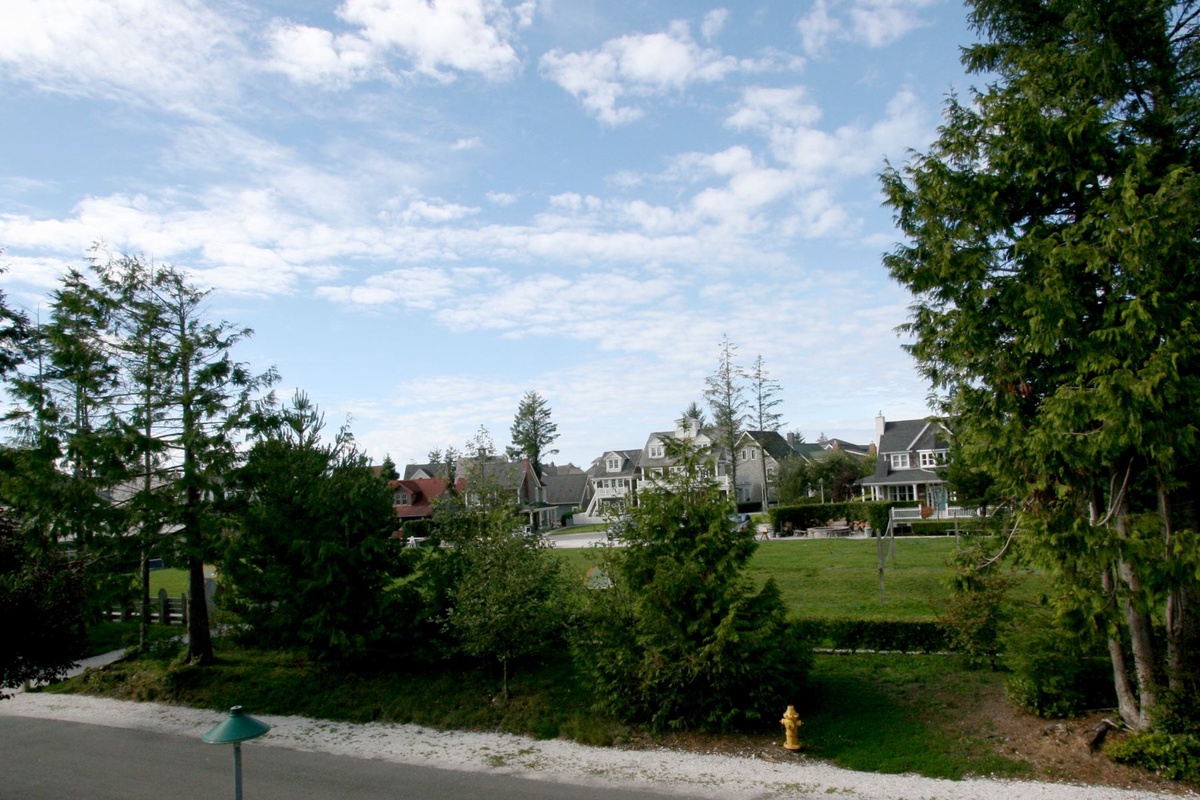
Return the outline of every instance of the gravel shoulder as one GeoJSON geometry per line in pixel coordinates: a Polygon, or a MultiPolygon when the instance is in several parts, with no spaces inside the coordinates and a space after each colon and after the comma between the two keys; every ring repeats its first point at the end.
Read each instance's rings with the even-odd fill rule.
{"type": "MultiPolygon", "coordinates": [[[[738,800],[742,798],[823,798],[831,796],[868,800],[1142,800],[1197,795],[1104,787],[982,779],[951,781],[904,775],[883,775],[844,770],[797,755],[794,760],[768,761],[756,758],[690,753],[664,749],[636,750],[591,747],[560,740],[537,740],[504,734],[437,731],[410,725],[340,723],[296,717],[255,715],[272,725],[272,731],[249,746],[268,746],[464,771],[492,771],[530,779],[588,785],[619,785],[670,794],[738,800]]],[[[218,713],[178,706],[120,701],[88,696],[22,692],[0,703],[0,716],[27,716],[195,737],[198,747],[202,735],[223,717],[218,713]]]]}

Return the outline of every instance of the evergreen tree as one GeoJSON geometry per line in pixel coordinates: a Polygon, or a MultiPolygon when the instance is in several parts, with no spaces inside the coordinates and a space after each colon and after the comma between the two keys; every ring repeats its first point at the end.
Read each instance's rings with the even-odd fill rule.
{"type": "Polygon", "coordinates": [[[686,439],[665,441],[669,456],[680,466],[663,490],[642,492],[637,506],[630,508],[623,534],[624,547],[608,549],[605,570],[615,584],[611,589],[590,591],[588,625],[581,629],[577,646],[578,662],[597,687],[605,709],[623,719],[647,723],[657,728],[725,729],[787,705],[786,698],[803,682],[811,657],[789,628],[780,594],[773,580],[756,590],[744,569],[756,547],[754,532],[735,528],[707,465],[707,455],[686,439]]]}
{"type": "Polygon", "coordinates": [[[551,411],[545,399],[534,391],[528,391],[522,398],[510,429],[512,444],[507,451],[510,458],[525,458],[529,460],[539,480],[543,473],[542,459],[559,451],[548,449],[558,437],[557,426],[551,419],[551,411]]]}
{"type": "Polygon", "coordinates": [[[910,349],[956,424],[956,454],[994,479],[994,488],[1023,510],[1019,530],[1032,555],[1067,580],[1072,614],[1092,622],[1108,646],[1122,718],[1135,729],[1150,726],[1162,692],[1161,674],[1176,697],[1197,696],[1196,600],[1200,546],[1193,497],[1199,489],[1200,431],[1200,235],[1200,140],[1200,41],[1195,0],[972,0],[969,20],[984,41],[963,50],[966,67],[989,82],[966,103],[950,98],[939,137],[926,154],[913,154],[904,169],[886,169],[884,190],[906,240],[884,259],[893,277],[913,292],[910,349]],[[1163,640],[1156,640],[1154,612],[1165,608],[1163,640]]]}
{"type": "Polygon", "coordinates": [[[736,362],[737,347],[725,335],[720,344],[718,367],[706,380],[704,395],[712,413],[715,444],[730,454],[730,474],[731,500],[737,504],[737,459],[734,452],[738,439],[745,427],[747,407],[743,383],[745,372],[736,362]]]}
{"type": "Polygon", "coordinates": [[[346,427],[339,429],[332,442],[323,442],[324,417],[303,392],[297,392],[287,407],[261,404],[255,417],[254,442],[242,466],[233,473],[232,484],[237,496],[236,526],[229,536],[221,566],[232,590],[231,607],[254,629],[256,641],[276,646],[303,647],[316,658],[343,661],[360,659],[381,641],[387,631],[397,569],[396,519],[387,479],[376,476],[346,427]]]}
{"type": "MultiPolygon", "coordinates": [[[[783,402],[778,396],[780,385],[771,378],[765,367],[761,353],[757,355],[748,375],[751,398],[749,403],[751,422],[759,432],[777,432],[782,426],[782,415],[773,410],[783,402]]],[[[764,449],[760,463],[763,490],[762,505],[763,514],[768,512],[770,488],[767,471],[767,454],[764,449]]]]}

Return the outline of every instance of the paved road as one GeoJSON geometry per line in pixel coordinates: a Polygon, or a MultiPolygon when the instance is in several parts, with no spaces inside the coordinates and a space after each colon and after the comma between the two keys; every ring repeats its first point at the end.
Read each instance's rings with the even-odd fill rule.
{"type": "MultiPolygon", "coordinates": [[[[5,717],[0,720],[0,797],[4,800],[62,800],[67,797],[94,800],[161,800],[165,798],[224,798],[233,796],[233,758],[230,746],[207,745],[192,737],[23,717],[5,717]]],[[[426,800],[483,797],[494,800],[642,800],[663,795],[527,779],[488,773],[454,771],[270,747],[258,747],[250,743],[243,745],[244,797],[248,800],[426,800]]]]}

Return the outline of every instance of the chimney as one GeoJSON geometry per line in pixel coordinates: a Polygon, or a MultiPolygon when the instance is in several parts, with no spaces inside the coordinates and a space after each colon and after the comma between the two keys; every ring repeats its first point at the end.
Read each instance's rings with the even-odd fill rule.
{"type": "Polygon", "coordinates": [[[876,426],[876,444],[880,443],[885,429],[885,419],[880,409],[875,419],[876,426]]]}
{"type": "Polygon", "coordinates": [[[789,431],[786,435],[786,441],[789,448],[793,450],[795,449],[795,432],[789,431]]]}

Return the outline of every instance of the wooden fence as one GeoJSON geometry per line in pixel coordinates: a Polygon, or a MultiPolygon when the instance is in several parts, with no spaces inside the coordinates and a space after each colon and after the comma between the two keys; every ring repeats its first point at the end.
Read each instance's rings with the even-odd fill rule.
{"type": "MultiPolygon", "coordinates": [[[[188,598],[186,594],[182,594],[177,597],[169,597],[165,589],[160,589],[157,598],[152,598],[149,611],[150,622],[154,624],[177,625],[186,626],[188,617],[188,598]]],[[[133,603],[125,606],[116,606],[109,610],[109,620],[127,621],[140,618],[141,614],[141,603],[133,603]]]]}

